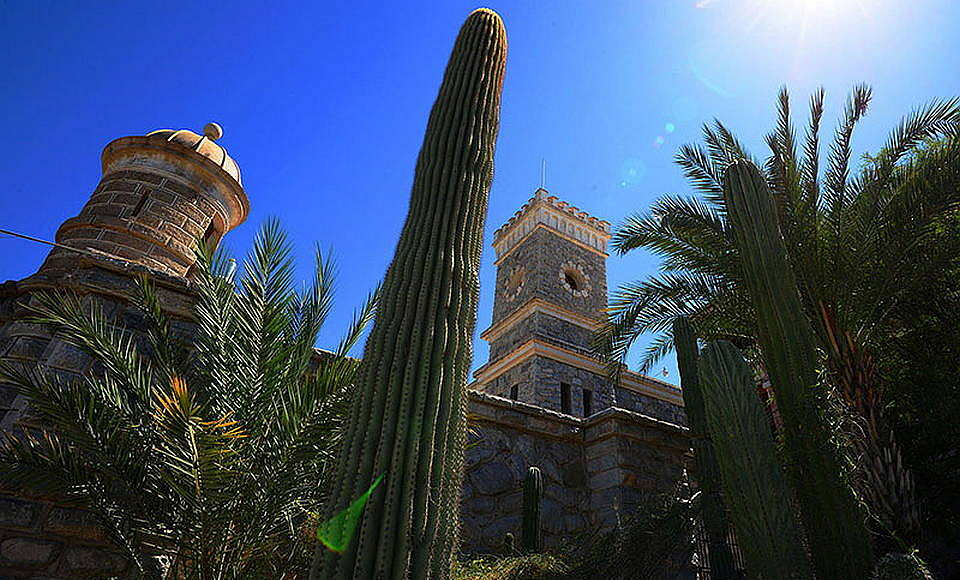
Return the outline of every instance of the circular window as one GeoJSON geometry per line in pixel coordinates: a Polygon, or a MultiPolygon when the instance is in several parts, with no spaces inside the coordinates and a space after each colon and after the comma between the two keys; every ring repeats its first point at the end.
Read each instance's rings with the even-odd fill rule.
{"type": "Polygon", "coordinates": [[[515,266],[508,275],[505,287],[505,297],[509,300],[516,299],[523,287],[525,278],[525,269],[521,266],[515,266]]]}
{"type": "Polygon", "coordinates": [[[561,267],[560,274],[560,281],[565,290],[578,297],[583,297],[587,296],[590,290],[590,284],[589,279],[579,264],[575,264],[568,262],[561,267]]]}

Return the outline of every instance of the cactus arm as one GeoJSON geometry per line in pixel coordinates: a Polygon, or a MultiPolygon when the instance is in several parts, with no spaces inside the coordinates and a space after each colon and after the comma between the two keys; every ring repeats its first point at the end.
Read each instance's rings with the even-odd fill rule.
{"type": "Polygon", "coordinates": [[[785,450],[817,576],[825,578],[867,578],[872,567],[871,546],[862,515],[849,486],[843,481],[836,451],[830,443],[828,427],[820,412],[822,395],[817,387],[818,355],[811,326],[802,309],[796,281],[788,261],[784,242],[778,227],[775,203],[758,169],[750,162],[742,160],[732,164],[725,173],[724,188],[727,209],[742,267],[744,284],[750,295],[757,315],[758,337],[766,370],[771,378],[777,407],[783,419],[785,450]]]}
{"type": "Polygon", "coordinates": [[[708,542],[709,560],[712,576],[718,580],[730,580],[737,577],[733,555],[728,544],[729,529],[724,501],[721,492],[721,477],[712,441],[708,435],[702,390],[699,380],[698,365],[699,354],[694,330],[687,317],[678,317],[673,324],[673,334],[685,411],[694,453],[693,471],[701,494],[702,518],[708,542]]]}

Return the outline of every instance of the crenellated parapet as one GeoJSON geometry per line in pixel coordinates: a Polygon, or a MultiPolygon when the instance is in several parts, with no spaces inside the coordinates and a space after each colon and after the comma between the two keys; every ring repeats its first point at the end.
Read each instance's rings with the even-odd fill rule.
{"type": "Polygon", "coordinates": [[[539,227],[547,228],[579,245],[607,257],[607,243],[611,236],[610,223],[592,216],[576,207],[549,194],[547,190],[539,188],[535,193],[505,224],[495,231],[493,245],[496,251],[498,261],[507,255],[524,239],[539,227]]]}

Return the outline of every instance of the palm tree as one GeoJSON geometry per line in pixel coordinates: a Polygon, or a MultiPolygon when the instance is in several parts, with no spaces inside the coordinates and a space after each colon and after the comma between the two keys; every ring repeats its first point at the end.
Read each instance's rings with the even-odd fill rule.
{"type": "MultiPolygon", "coordinates": [[[[872,353],[897,321],[891,313],[950,258],[942,252],[928,251],[931,226],[960,202],[960,100],[936,100],[905,117],[890,135],[882,149],[855,171],[850,169],[853,131],[867,110],[872,94],[867,86],[858,86],[853,90],[829,148],[825,169],[820,166],[820,132],[824,94],[821,89],[811,97],[808,125],[801,145],[792,124],[787,90],[780,90],[776,129],[765,138],[770,154],[761,162],[767,183],[778,204],[780,223],[805,310],[817,334],[829,383],[853,414],[860,436],[854,438],[854,449],[871,469],[859,471],[860,489],[885,531],[907,542],[916,538],[917,518],[909,474],[900,468],[899,452],[882,415],[881,384],[872,353]]],[[[663,196],[647,213],[630,216],[616,234],[611,245],[621,254],[643,247],[663,257],[662,273],[617,289],[611,300],[608,319],[597,340],[598,351],[618,363],[635,342],[646,333],[658,334],[644,354],[643,365],[646,369],[672,349],[671,323],[677,316],[688,316],[700,337],[709,340],[726,339],[750,351],[756,335],[755,316],[741,279],[740,260],[734,245],[722,191],[723,172],[732,161],[751,157],[736,136],[719,121],[703,127],[704,145],[685,145],[675,158],[698,196],[663,196]]]]}
{"type": "Polygon", "coordinates": [[[317,250],[315,276],[309,288],[295,289],[291,247],[276,221],[268,221],[260,230],[239,276],[224,255],[199,252],[194,318],[189,330],[167,318],[151,282],[141,278],[132,301],[142,317],[132,329],[107,318],[101,309],[70,293],[50,293],[37,296],[32,307],[36,321],[53,327],[60,338],[94,356],[102,373],[68,380],[40,369],[0,362],[0,378],[30,398],[36,427],[17,437],[8,435],[0,451],[0,479],[88,507],[142,576],[150,578],[207,578],[290,577],[309,565],[310,514],[318,511],[359,361],[346,356],[375,315],[376,293],[367,298],[335,352],[317,352],[313,346],[331,308],[335,266],[317,250]]]}

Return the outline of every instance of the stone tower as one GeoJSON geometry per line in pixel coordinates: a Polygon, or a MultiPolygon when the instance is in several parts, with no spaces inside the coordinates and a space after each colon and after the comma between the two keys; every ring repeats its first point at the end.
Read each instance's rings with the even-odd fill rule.
{"type": "Polygon", "coordinates": [[[607,301],[606,272],[606,248],[610,235],[610,225],[560,200],[541,188],[515,215],[496,231],[493,244],[496,252],[497,277],[492,325],[481,336],[490,343],[490,360],[475,376],[485,392],[529,403],[576,416],[587,416],[612,404],[614,391],[589,353],[590,343],[607,301]]]}
{"type": "MultiPolygon", "coordinates": [[[[186,130],[159,130],[144,136],[123,137],[108,144],[102,155],[103,177],[78,216],[65,221],[56,233],[56,246],[35,274],[23,280],[0,283],[0,357],[63,375],[89,373],[93,364],[89,356],[50,334],[47,328],[29,323],[27,305],[36,291],[54,288],[75,291],[129,328],[136,329],[139,317],[127,304],[137,275],[149,275],[166,312],[173,318],[173,323],[189,333],[189,314],[193,299],[189,279],[197,239],[214,246],[223,234],[243,222],[250,210],[237,164],[217,142],[223,132],[216,124],[208,124],[202,135],[186,130]]],[[[5,492],[0,482],[0,577],[110,577],[123,575],[127,562],[107,543],[104,534],[86,512],[57,503],[56,498],[19,497],[5,492]]],[[[0,429],[13,433],[30,416],[23,414],[29,403],[7,386],[0,383],[0,429]]]]}
{"type": "Polygon", "coordinates": [[[498,551],[506,533],[519,534],[522,478],[529,466],[538,466],[544,475],[543,526],[546,545],[555,547],[584,533],[609,528],[651,493],[671,492],[682,470],[687,448],[682,396],[677,387],[623,368],[616,383],[610,379],[604,362],[595,357],[589,347],[607,302],[606,264],[610,225],[540,190],[494,234],[497,272],[492,325],[480,336],[490,343],[489,361],[475,372],[468,408],[474,439],[466,454],[467,472],[462,499],[463,543],[469,550],[498,551]]]}
{"type": "Polygon", "coordinates": [[[480,336],[490,343],[489,362],[475,372],[474,389],[582,418],[612,407],[636,411],[674,423],[683,423],[682,396],[674,385],[624,369],[617,384],[608,379],[607,367],[591,353],[590,346],[607,302],[606,263],[610,224],[562,201],[542,188],[494,234],[497,274],[492,325],[480,336]]]}
{"type": "MultiPolygon", "coordinates": [[[[249,204],[241,184],[240,172],[236,163],[216,141],[223,135],[219,125],[209,123],[201,136],[189,130],[158,130],[143,136],[122,137],[108,144],[102,155],[103,177],[79,215],[64,222],[56,233],[56,241],[60,244],[113,259],[135,263],[156,272],[172,276],[185,276],[194,261],[194,247],[198,238],[215,245],[226,232],[243,222],[249,211],[249,204]]],[[[39,273],[43,277],[53,277],[70,272],[78,253],[57,247],[48,256],[39,273]]]]}

